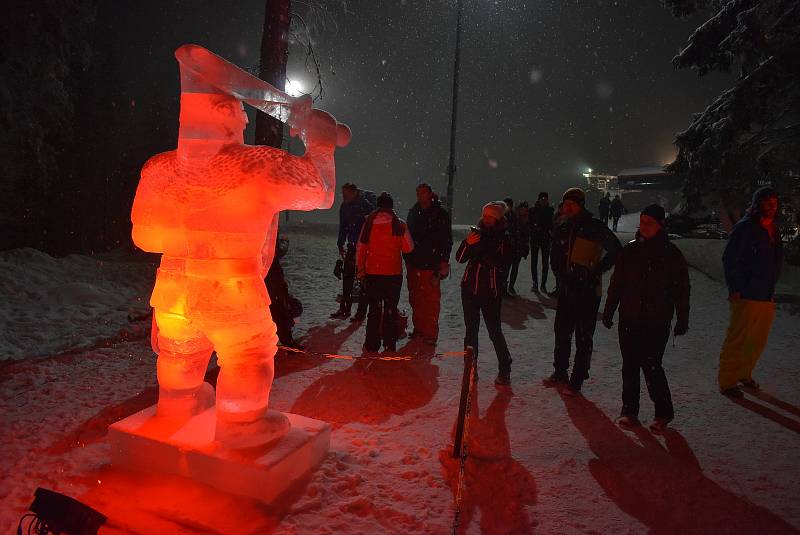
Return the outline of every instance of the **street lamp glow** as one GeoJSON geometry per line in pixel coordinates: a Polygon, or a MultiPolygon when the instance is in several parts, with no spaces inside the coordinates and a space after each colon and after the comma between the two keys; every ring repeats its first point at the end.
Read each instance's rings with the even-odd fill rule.
{"type": "Polygon", "coordinates": [[[293,80],[287,80],[286,85],[286,92],[290,95],[294,97],[300,96],[304,94],[304,89],[301,83],[297,81],[293,80]]]}
{"type": "Polygon", "coordinates": [[[592,168],[587,168],[587,173],[591,174],[593,172],[592,168]]]}

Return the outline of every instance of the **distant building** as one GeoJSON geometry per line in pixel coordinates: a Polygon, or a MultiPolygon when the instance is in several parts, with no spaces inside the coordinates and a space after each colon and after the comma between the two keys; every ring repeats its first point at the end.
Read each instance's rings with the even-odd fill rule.
{"type": "Polygon", "coordinates": [[[647,205],[653,203],[663,206],[668,213],[674,211],[680,201],[681,195],[682,178],[672,173],[666,171],[660,166],[650,166],[623,170],[616,175],[607,175],[591,172],[583,174],[588,186],[588,192],[587,202],[592,208],[607,191],[611,196],[618,195],[623,199],[628,212],[637,212],[647,205]]]}
{"type": "Polygon", "coordinates": [[[666,171],[661,167],[653,166],[655,167],[645,167],[622,170],[617,176],[618,187],[623,190],[647,190],[651,189],[664,190],[677,190],[681,188],[682,182],[682,178],[675,174],[666,171]]]}

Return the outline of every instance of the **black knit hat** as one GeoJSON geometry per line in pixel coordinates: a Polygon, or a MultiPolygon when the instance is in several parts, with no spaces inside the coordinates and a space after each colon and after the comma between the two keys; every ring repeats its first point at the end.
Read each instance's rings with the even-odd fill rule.
{"type": "Polygon", "coordinates": [[[393,200],[389,193],[384,191],[377,198],[376,203],[378,208],[393,209],[393,200]]]}
{"type": "Polygon", "coordinates": [[[543,191],[544,192],[540,192],[538,196],[538,200],[540,200],[544,198],[548,198],[549,200],[549,196],[548,193],[543,191]]]}
{"type": "Polygon", "coordinates": [[[663,207],[657,204],[651,204],[642,210],[641,215],[646,215],[654,219],[664,228],[666,218],[665,211],[663,207]]]}
{"type": "Polygon", "coordinates": [[[575,187],[569,189],[564,193],[562,197],[562,201],[570,200],[582,206],[585,204],[585,192],[579,188],[575,187]]]}

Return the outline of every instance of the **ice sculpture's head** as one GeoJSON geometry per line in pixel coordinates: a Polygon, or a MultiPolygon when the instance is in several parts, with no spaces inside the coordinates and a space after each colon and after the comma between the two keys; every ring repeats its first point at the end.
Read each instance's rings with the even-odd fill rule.
{"type": "Polygon", "coordinates": [[[188,139],[206,141],[216,141],[224,143],[243,143],[243,131],[249,121],[240,101],[234,97],[221,93],[199,93],[183,92],[181,96],[180,125],[179,137],[183,140],[188,139]]]}

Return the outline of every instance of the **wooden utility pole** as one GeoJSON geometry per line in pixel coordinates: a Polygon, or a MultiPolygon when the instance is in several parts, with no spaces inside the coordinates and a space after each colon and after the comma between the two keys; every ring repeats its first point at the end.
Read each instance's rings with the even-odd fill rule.
{"type": "MultiPolygon", "coordinates": [[[[261,46],[259,77],[276,88],[285,91],[286,85],[286,74],[288,55],[288,38],[291,21],[291,0],[266,0],[264,21],[261,46]]],[[[282,122],[260,111],[256,111],[255,144],[282,148],[284,126],[282,122]]],[[[285,211],[286,222],[289,220],[289,212],[285,211]]]]}
{"type": "Polygon", "coordinates": [[[450,148],[448,168],[448,180],[446,196],[446,203],[447,207],[452,219],[453,215],[454,182],[456,171],[456,135],[460,63],[461,34],[462,24],[462,14],[463,0],[457,0],[456,44],[455,49],[452,100],[450,144],[450,148]]]}

